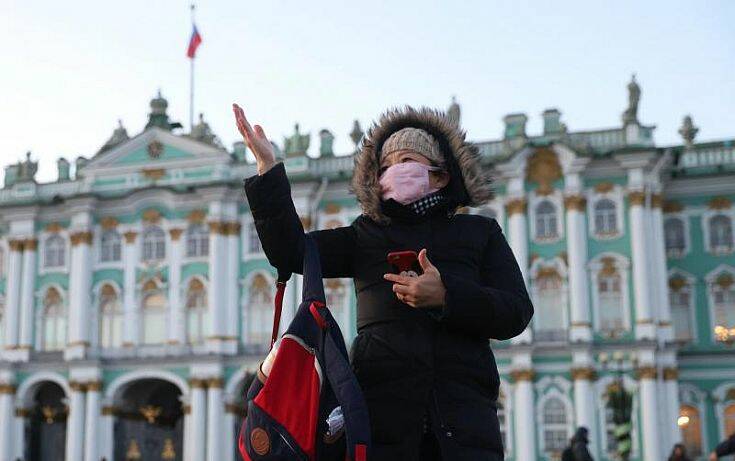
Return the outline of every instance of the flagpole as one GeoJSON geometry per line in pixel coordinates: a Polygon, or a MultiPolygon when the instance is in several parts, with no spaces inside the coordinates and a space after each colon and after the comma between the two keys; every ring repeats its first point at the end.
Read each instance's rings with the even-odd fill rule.
{"type": "MultiPolygon", "coordinates": [[[[193,130],[194,110],[194,66],[195,58],[193,55],[190,59],[190,97],[189,120],[190,132],[194,131],[193,130]]],[[[192,30],[194,27],[194,17],[195,5],[192,3],[190,7],[191,9],[191,14],[192,30]]]]}

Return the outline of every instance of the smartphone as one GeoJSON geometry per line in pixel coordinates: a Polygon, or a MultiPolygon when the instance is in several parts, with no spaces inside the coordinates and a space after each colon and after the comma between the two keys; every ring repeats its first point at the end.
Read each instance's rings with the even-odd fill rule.
{"type": "Polygon", "coordinates": [[[417,277],[423,273],[423,272],[417,258],[417,254],[415,251],[407,250],[388,253],[387,258],[388,263],[391,265],[393,273],[405,276],[413,277],[417,277]]]}

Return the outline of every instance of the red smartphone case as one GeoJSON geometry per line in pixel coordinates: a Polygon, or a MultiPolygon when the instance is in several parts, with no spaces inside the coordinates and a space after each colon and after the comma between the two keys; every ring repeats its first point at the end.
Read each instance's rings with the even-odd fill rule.
{"type": "Polygon", "coordinates": [[[399,274],[403,272],[414,271],[417,275],[421,275],[423,272],[418,261],[416,252],[411,250],[407,250],[388,253],[387,258],[388,263],[391,265],[395,274],[399,274]]]}

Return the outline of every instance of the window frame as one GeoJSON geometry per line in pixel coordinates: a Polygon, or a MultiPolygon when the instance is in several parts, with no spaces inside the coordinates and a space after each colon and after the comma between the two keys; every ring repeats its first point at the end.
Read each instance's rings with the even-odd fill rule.
{"type": "Polygon", "coordinates": [[[565,229],[566,225],[565,210],[562,192],[556,188],[553,192],[547,195],[539,195],[534,191],[529,194],[529,201],[527,211],[528,226],[530,239],[535,243],[541,245],[551,244],[561,242],[565,237],[565,229]],[[537,226],[537,210],[538,206],[547,201],[554,207],[556,219],[556,235],[549,237],[539,237],[537,226]]]}
{"type": "Polygon", "coordinates": [[[70,255],[70,244],[67,233],[63,230],[58,232],[43,232],[39,237],[40,247],[41,251],[38,255],[40,262],[38,265],[39,269],[39,275],[50,273],[63,273],[68,272],[70,255]],[[63,242],[63,265],[47,266],[46,261],[48,240],[53,238],[63,242]]]}
{"type": "Polygon", "coordinates": [[[140,262],[146,264],[159,264],[166,261],[168,256],[167,239],[168,241],[167,234],[163,227],[157,224],[149,224],[142,227],[139,244],[140,246],[139,250],[140,262]],[[145,240],[151,233],[155,233],[161,238],[151,243],[156,245],[150,250],[154,253],[154,257],[150,258],[146,257],[146,245],[149,243],[145,240]],[[159,246],[163,246],[162,255],[158,258],[158,250],[159,246]]]}
{"type": "Polygon", "coordinates": [[[183,298],[185,333],[185,340],[188,345],[194,346],[206,343],[207,338],[210,334],[210,318],[211,312],[209,308],[209,287],[208,282],[203,276],[195,275],[188,278],[184,283],[184,300],[183,298]],[[189,306],[189,295],[192,285],[195,281],[201,284],[203,295],[203,304],[198,306],[193,307],[189,306]],[[192,341],[190,325],[190,316],[195,310],[195,315],[200,323],[200,331],[201,337],[199,341],[192,341]]]}
{"type": "Polygon", "coordinates": [[[682,258],[690,252],[691,246],[691,240],[688,216],[682,213],[663,213],[663,229],[664,247],[667,258],[682,258]],[[666,232],[666,222],[674,219],[679,220],[682,224],[683,240],[684,246],[682,250],[669,249],[666,245],[667,241],[666,232]]]}
{"type": "Polygon", "coordinates": [[[94,317],[96,325],[96,343],[99,348],[104,349],[113,349],[121,347],[125,340],[125,317],[124,306],[122,298],[122,291],[118,284],[110,280],[102,280],[95,289],[95,301],[94,305],[96,314],[94,317]],[[111,345],[103,345],[103,333],[102,331],[104,323],[108,321],[108,317],[112,317],[111,324],[111,331],[114,330],[115,321],[120,321],[120,336],[119,341],[115,342],[111,345]],[[112,314],[103,312],[102,307],[102,291],[105,286],[110,286],[115,293],[117,300],[117,310],[112,314]]]}
{"type": "Polygon", "coordinates": [[[696,314],[696,305],[697,291],[696,278],[692,275],[679,269],[670,269],[667,275],[667,294],[669,297],[669,301],[671,316],[671,324],[673,340],[678,342],[695,343],[699,341],[697,317],[696,314]],[[674,310],[674,305],[671,301],[672,288],[669,283],[675,278],[679,278],[684,279],[689,293],[688,317],[690,328],[690,338],[685,341],[676,339],[676,325],[673,314],[674,310]]]}
{"type": "MultiPolygon", "coordinates": [[[[537,323],[539,316],[535,315],[532,321],[532,332],[534,341],[553,343],[563,343],[569,341],[570,326],[570,317],[568,272],[564,261],[557,257],[552,260],[543,260],[540,258],[536,259],[529,270],[530,290],[530,295],[535,306],[540,306],[539,299],[539,288],[538,283],[540,272],[544,270],[551,270],[555,271],[560,280],[559,293],[561,308],[563,330],[547,329],[539,329],[537,323]],[[559,331],[564,331],[563,338],[542,339],[538,339],[538,334],[545,330],[550,332],[559,331]]],[[[538,315],[538,308],[536,311],[538,315]]]]}
{"type": "MultiPolygon", "coordinates": [[[[720,276],[728,274],[735,279],[735,268],[728,265],[722,264],[707,274],[705,278],[707,293],[708,308],[710,323],[709,335],[711,344],[719,345],[721,342],[717,340],[714,334],[714,330],[717,325],[716,321],[714,293],[713,288],[720,276]]],[[[735,328],[735,324],[730,326],[735,328]]]]}
{"type": "Polygon", "coordinates": [[[716,256],[723,256],[732,254],[735,250],[735,212],[731,209],[707,209],[702,215],[702,225],[703,233],[704,251],[716,256]],[[731,240],[729,249],[719,248],[713,248],[711,240],[711,220],[719,216],[722,216],[729,219],[730,224],[731,240]]]}
{"type": "Polygon", "coordinates": [[[620,275],[622,304],[623,322],[624,327],[622,334],[629,334],[632,330],[632,319],[630,297],[630,271],[631,265],[629,259],[621,254],[609,252],[605,252],[597,255],[588,262],[588,269],[590,276],[592,303],[592,327],[594,332],[605,337],[611,337],[601,330],[600,320],[601,302],[599,290],[599,278],[601,273],[605,266],[605,258],[611,258],[614,262],[616,272],[620,275]]]}
{"type": "Polygon", "coordinates": [[[614,184],[611,189],[604,192],[599,192],[594,188],[588,189],[587,196],[587,217],[588,235],[593,239],[597,241],[605,241],[617,239],[625,235],[625,213],[624,192],[622,187],[618,184],[614,184]],[[598,233],[595,224],[595,211],[597,203],[603,200],[610,200],[615,206],[616,228],[616,232],[607,234],[598,233]]]}
{"type": "Polygon", "coordinates": [[[211,237],[209,229],[204,223],[196,223],[188,225],[184,234],[184,257],[187,261],[204,260],[208,260],[211,250],[211,237]],[[190,242],[193,242],[196,250],[193,254],[189,254],[190,242]],[[193,235],[195,231],[198,235],[193,235]]]}

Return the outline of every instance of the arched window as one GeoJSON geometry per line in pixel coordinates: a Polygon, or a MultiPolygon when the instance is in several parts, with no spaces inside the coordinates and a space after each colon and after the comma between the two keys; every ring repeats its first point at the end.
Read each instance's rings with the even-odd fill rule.
{"type": "Polygon", "coordinates": [[[666,250],[669,256],[679,256],[683,254],[686,248],[685,230],[684,223],[681,218],[670,217],[666,219],[664,223],[664,237],[666,250]]]}
{"type": "Polygon", "coordinates": [[[44,267],[50,268],[53,267],[60,267],[65,265],[65,240],[59,234],[53,234],[46,239],[44,245],[44,267]]]}
{"type": "Polygon", "coordinates": [[[186,248],[186,257],[199,257],[208,256],[209,252],[209,231],[202,225],[197,224],[189,227],[187,231],[186,248]]]}
{"type": "Polygon", "coordinates": [[[624,307],[622,291],[622,283],[620,274],[614,269],[606,271],[604,268],[597,277],[597,285],[599,300],[599,328],[602,333],[609,335],[617,335],[625,329],[624,318],[624,307]]]}
{"type": "Polygon", "coordinates": [[[101,347],[106,348],[113,348],[122,346],[123,322],[123,312],[117,291],[109,284],[105,284],[100,288],[99,297],[99,314],[100,318],[99,327],[99,342],[101,347]]]}
{"type": "Polygon", "coordinates": [[[143,246],[142,257],[143,261],[150,261],[161,260],[165,258],[165,234],[161,228],[156,226],[149,226],[144,230],[142,241],[143,246]]]}
{"type": "Polygon", "coordinates": [[[196,344],[204,342],[208,331],[207,304],[207,293],[203,283],[198,279],[194,278],[188,284],[186,296],[187,328],[187,341],[191,344],[196,344]]]}
{"type": "Polygon", "coordinates": [[[601,199],[596,202],[594,206],[594,213],[595,233],[599,235],[608,235],[617,233],[617,216],[615,203],[609,199],[601,199]]]}
{"type": "Polygon", "coordinates": [[[536,339],[543,341],[561,341],[567,338],[565,307],[562,294],[563,286],[561,277],[554,269],[546,270],[541,269],[534,282],[534,289],[535,301],[534,299],[535,313],[534,328],[536,339]]]}
{"type": "Polygon", "coordinates": [[[66,346],[66,334],[67,326],[66,315],[61,296],[57,289],[52,287],[47,290],[43,299],[42,324],[42,340],[41,349],[45,351],[61,350],[66,346]]]}
{"type": "Polygon", "coordinates": [[[543,421],[543,452],[550,458],[558,459],[568,441],[568,429],[566,407],[560,398],[552,397],[544,403],[542,415],[543,421]]]}
{"type": "Polygon", "coordinates": [[[691,285],[684,277],[672,277],[669,281],[669,294],[672,322],[674,330],[674,336],[677,341],[688,341],[692,339],[693,321],[691,313],[692,289],[691,285]]]}
{"type": "Polygon", "coordinates": [[[677,422],[680,429],[682,441],[686,448],[689,456],[694,459],[699,457],[702,453],[702,433],[700,416],[697,408],[690,405],[682,405],[680,408],[679,417],[677,422]]]}
{"type": "Polygon", "coordinates": [[[728,329],[735,328],[735,280],[733,280],[733,276],[728,273],[723,273],[711,284],[713,307],[713,316],[715,326],[720,326],[728,329]]]}
{"type": "Polygon", "coordinates": [[[536,226],[536,239],[552,239],[558,237],[558,229],[556,208],[550,201],[544,200],[536,206],[536,214],[535,218],[536,226]]]}
{"type": "Polygon", "coordinates": [[[731,251],[733,247],[733,236],[731,219],[724,215],[717,215],[709,218],[709,238],[711,251],[718,253],[731,251]]]}
{"type": "Polygon", "coordinates": [[[724,432],[726,436],[733,434],[735,434],[735,403],[731,403],[725,407],[723,414],[723,420],[724,432]]]}
{"type": "Polygon", "coordinates": [[[248,300],[246,308],[248,312],[246,316],[247,322],[245,331],[247,331],[247,343],[257,345],[268,345],[270,339],[272,324],[272,317],[273,301],[271,285],[263,274],[256,274],[251,281],[248,294],[248,300]]]}
{"type": "Polygon", "coordinates": [[[120,234],[116,231],[111,229],[104,232],[101,237],[100,244],[100,262],[116,262],[121,260],[121,239],[120,234]]]}
{"type": "Polygon", "coordinates": [[[338,323],[344,334],[347,326],[345,318],[345,314],[347,310],[346,304],[347,298],[347,289],[340,279],[328,279],[325,284],[326,285],[325,294],[327,307],[329,308],[333,316],[338,323]]]}
{"type": "Polygon", "coordinates": [[[142,340],[143,344],[161,344],[165,341],[166,335],[166,299],[163,292],[153,280],[149,280],[143,285],[142,294],[142,304],[143,336],[142,340]]]}

